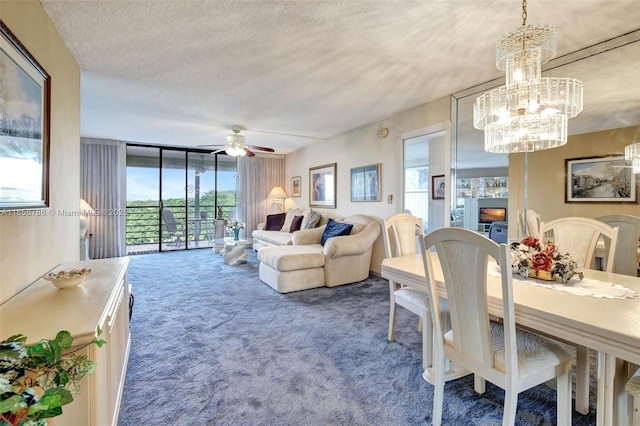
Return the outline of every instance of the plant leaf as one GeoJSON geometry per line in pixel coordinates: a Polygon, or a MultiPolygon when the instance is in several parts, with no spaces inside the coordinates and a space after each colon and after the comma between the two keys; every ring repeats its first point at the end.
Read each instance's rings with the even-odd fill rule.
{"type": "Polygon", "coordinates": [[[0,413],[5,413],[9,412],[14,413],[21,409],[26,408],[27,404],[23,401],[21,395],[14,395],[9,398],[0,401],[0,413]]]}
{"type": "Polygon", "coordinates": [[[64,330],[57,333],[55,340],[57,342],[61,349],[67,349],[71,347],[74,339],[73,338],[68,331],[64,330]]]}

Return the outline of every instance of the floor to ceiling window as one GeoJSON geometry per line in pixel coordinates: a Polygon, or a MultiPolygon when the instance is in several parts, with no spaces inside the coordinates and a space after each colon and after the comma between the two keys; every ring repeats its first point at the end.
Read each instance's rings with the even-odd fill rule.
{"type": "Polygon", "coordinates": [[[126,235],[127,253],[180,250],[209,247],[213,246],[216,235],[216,217],[221,216],[226,219],[236,203],[236,158],[221,154],[177,148],[171,148],[136,145],[127,145],[127,218],[126,235]]]}

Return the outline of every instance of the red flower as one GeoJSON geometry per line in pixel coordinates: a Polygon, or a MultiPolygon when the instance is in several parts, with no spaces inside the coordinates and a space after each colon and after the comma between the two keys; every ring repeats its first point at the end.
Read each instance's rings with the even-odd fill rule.
{"type": "Polygon", "coordinates": [[[551,243],[546,243],[541,249],[541,251],[545,253],[551,257],[553,257],[553,254],[556,252],[557,248],[555,244],[551,243]]]}
{"type": "Polygon", "coordinates": [[[537,248],[540,244],[538,239],[530,236],[527,236],[522,239],[521,243],[529,247],[537,248]]]}
{"type": "Polygon", "coordinates": [[[543,252],[538,252],[533,255],[532,260],[532,265],[534,270],[539,271],[543,270],[544,271],[549,271],[553,262],[551,257],[547,254],[543,252]]]}

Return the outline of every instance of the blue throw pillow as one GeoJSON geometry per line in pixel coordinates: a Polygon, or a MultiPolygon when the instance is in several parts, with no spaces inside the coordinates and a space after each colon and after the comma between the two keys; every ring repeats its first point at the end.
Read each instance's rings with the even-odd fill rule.
{"type": "Polygon", "coordinates": [[[326,241],[330,238],[338,236],[350,235],[353,225],[345,223],[339,222],[329,219],[326,225],[325,229],[321,238],[321,245],[325,246],[324,245],[326,241]]]}

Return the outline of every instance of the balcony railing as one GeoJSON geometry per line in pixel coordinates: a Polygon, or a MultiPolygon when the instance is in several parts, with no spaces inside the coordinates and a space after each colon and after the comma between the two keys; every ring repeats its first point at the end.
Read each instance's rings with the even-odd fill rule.
{"type": "MultiPolygon", "coordinates": [[[[166,227],[164,222],[160,228],[161,221],[159,207],[156,205],[143,205],[141,206],[127,206],[127,212],[125,236],[127,246],[148,245],[148,251],[153,251],[153,244],[157,248],[160,241],[160,230],[162,233],[162,243],[170,243],[175,237],[166,231],[166,227]]],[[[197,246],[201,242],[209,243],[210,235],[199,228],[196,231],[196,224],[186,220],[187,212],[184,206],[178,206],[174,207],[164,206],[171,210],[179,226],[187,227],[185,241],[188,243],[196,243],[197,246]]],[[[201,217],[205,212],[207,218],[216,218],[216,206],[212,205],[200,205],[197,217],[201,217]]],[[[223,213],[223,217],[228,217],[230,209],[236,206],[217,206],[222,207],[223,213]]],[[[188,207],[188,218],[196,218],[194,206],[188,207]]],[[[185,244],[183,248],[192,246],[189,244],[185,244]]]]}

